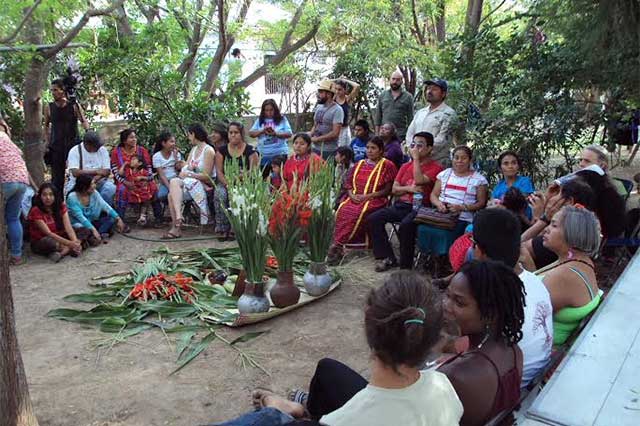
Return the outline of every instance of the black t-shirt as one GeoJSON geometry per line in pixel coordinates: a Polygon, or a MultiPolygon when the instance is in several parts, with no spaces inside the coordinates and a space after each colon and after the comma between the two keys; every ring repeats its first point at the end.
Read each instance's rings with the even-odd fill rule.
{"type": "Polygon", "coordinates": [[[231,156],[228,149],[228,145],[225,145],[219,149],[219,153],[223,156],[224,161],[227,161],[229,159],[235,159],[239,164],[241,168],[245,169],[249,169],[250,165],[250,156],[254,154],[256,151],[252,145],[245,143],[245,147],[243,153],[239,156],[235,158],[231,156]]]}
{"type": "Polygon", "coordinates": [[[64,107],[60,107],[54,102],[49,103],[51,130],[51,149],[57,152],[61,152],[68,154],[69,150],[79,142],[78,125],[78,121],[73,104],[67,102],[64,107]]]}
{"type": "Polygon", "coordinates": [[[344,117],[343,120],[343,127],[348,125],[349,121],[349,116],[350,106],[348,102],[346,101],[342,104],[337,104],[342,108],[344,117]]]}

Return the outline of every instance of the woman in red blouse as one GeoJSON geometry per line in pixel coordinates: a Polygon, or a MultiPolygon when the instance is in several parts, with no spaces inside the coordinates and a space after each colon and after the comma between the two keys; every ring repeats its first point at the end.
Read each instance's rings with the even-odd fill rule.
{"type": "Polygon", "coordinates": [[[48,256],[52,261],[57,262],[63,257],[69,254],[75,257],[82,252],[82,243],[76,234],[71,224],[66,206],[62,199],[56,195],[52,183],[45,182],[40,187],[33,201],[33,205],[28,216],[30,238],[32,251],[37,254],[48,256]]]}
{"type": "Polygon", "coordinates": [[[310,171],[313,172],[323,161],[321,157],[311,151],[311,139],[309,135],[305,133],[299,133],[294,136],[293,145],[294,155],[287,160],[283,168],[282,178],[286,183],[288,190],[292,187],[294,183],[305,180],[309,175],[310,171]]]}

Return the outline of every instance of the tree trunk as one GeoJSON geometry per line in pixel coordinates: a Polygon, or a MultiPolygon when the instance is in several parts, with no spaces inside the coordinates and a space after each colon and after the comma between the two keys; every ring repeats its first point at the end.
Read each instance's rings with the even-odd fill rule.
{"type": "Polygon", "coordinates": [[[416,91],[417,85],[417,71],[415,67],[397,66],[403,75],[405,87],[406,90],[414,96],[416,91]]]}
{"type": "Polygon", "coordinates": [[[445,4],[445,0],[439,0],[437,7],[438,11],[436,22],[436,34],[438,42],[443,43],[446,39],[446,31],[445,10],[446,12],[445,4]]]}
{"type": "MultiPolygon", "coordinates": [[[[33,411],[29,395],[27,381],[16,335],[14,310],[9,272],[9,257],[7,248],[6,231],[4,216],[4,209],[0,209],[0,355],[0,406],[0,426],[37,426],[38,422],[33,411]]],[[[2,192],[0,188],[0,206],[4,205],[2,192]]]]}
{"type": "Polygon", "coordinates": [[[477,36],[482,16],[483,0],[468,0],[465,24],[465,45],[463,46],[462,53],[463,60],[468,63],[472,63],[475,51],[475,37],[477,36]]]}
{"type": "MultiPolygon", "coordinates": [[[[44,170],[43,155],[44,151],[43,140],[42,111],[42,95],[44,90],[49,67],[48,61],[39,56],[34,55],[30,62],[29,67],[25,75],[24,88],[25,93],[24,100],[24,115],[25,123],[24,138],[25,146],[24,151],[27,168],[35,181],[39,186],[44,180],[44,170]]],[[[38,44],[42,42],[43,32],[42,26],[31,20],[28,38],[29,43],[38,44]]]]}

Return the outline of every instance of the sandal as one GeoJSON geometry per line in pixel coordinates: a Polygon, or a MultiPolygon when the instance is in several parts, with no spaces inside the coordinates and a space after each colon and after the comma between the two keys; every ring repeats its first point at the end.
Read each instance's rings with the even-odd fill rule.
{"type": "Polygon", "coordinates": [[[9,264],[13,266],[16,266],[21,265],[25,263],[25,261],[23,257],[11,257],[9,261],[9,264]]]}
{"type": "Polygon", "coordinates": [[[137,221],[137,225],[141,227],[142,227],[146,226],[147,222],[147,220],[146,215],[142,214],[137,221]]]}
{"type": "Polygon", "coordinates": [[[388,258],[384,258],[377,261],[374,268],[376,272],[384,272],[388,270],[397,266],[397,262],[393,259],[388,258]]]}
{"type": "Polygon", "coordinates": [[[161,239],[166,240],[177,239],[181,238],[181,234],[177,234],[171,231],[168,231],[168,232],[164,234],[161,238],[161,239]]]}
{"type": "Polygon", "coordinates": [[[307,406],[307,402],[309,394],[309,393],[299,389],[294,389],[289,392],[287,396],[287,399],[291,401],[296,402],[300,404],[306,408],[307,406]]]}

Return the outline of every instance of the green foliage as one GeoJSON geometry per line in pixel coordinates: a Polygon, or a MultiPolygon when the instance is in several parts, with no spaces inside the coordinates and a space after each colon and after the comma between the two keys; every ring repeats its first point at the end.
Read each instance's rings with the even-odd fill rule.
{"type": "Polygon", "coordinates": [[[152,146],[158,134],[165,129],[177,134],[177,141],[182,151],[189,150],[189,143],[186,137],[186,129],[191,123],[200,122],[208,129],[215,121],[225,121],[236,118],[247,111],[247,97],[243,91],[227,93],[224,99],[213,99],[200,91],[185,97],[184,88],[184,77],[175,70],[182,57],[182,39],[181,30],[169,20],[161,25],[144,25],[134,39],[119,40],[115,29],[110,28],[102,30],[99,35],[100,45],[91,51],[84,51],[82,62],[93,85],[100,85],[117,100],[117,109],[137,131],[140,139],[148,146],[152,146]]]}
{"type": "Polygon", "coordinates": [[[333,69],[331,76],[333,78],[344,76],[350,80],[360,84],[360,93],[359,101],[355,106],[356,114],[352,114],[352,119],[356,119],[359,116],[366,118],[370,118],[371,110],[376,104],[380,89],[376,83],[379,76],[384,75],[383,61],[378,57],[371,54],[366,45],[356,44],[347,50],[338,57],[333,69]]]}

